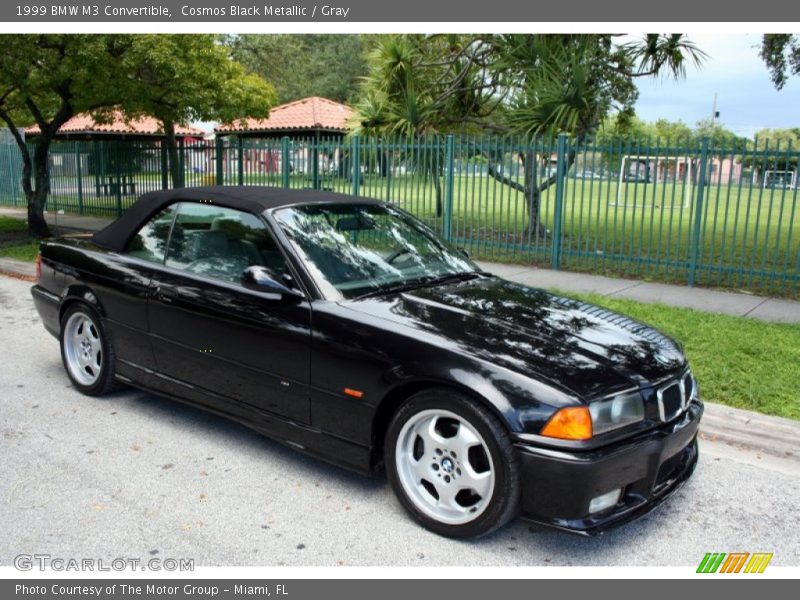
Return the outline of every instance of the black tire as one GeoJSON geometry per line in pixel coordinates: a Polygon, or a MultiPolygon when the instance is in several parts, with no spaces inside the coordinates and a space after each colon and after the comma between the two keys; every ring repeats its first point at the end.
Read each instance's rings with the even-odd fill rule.
{"type": "Polygon", "coordinates": [[[108,393],[119,387],[115,377],[116,356],[113,343],[104,327],[102,320],[96,310],[84,303],[78,302],[69,306],[62,314],[59,340],[62,360],[65,369],[71,382],[78,390],[87,395],[94,396],[100,396],[108,393]],[[67,333],[67,324],[74,315],[80,315],[88,319],[94,327],[98,335],[102,354],[101,366],[95,380],[89,383],[82,382],[76,378],[69,366],[65,344],[65,337],[67,333]]]}
{"type": "MultiPolygon", "coordinates": [[[[518,514],[520,498],[520,487],[518,465],[509,432],[500,420],[476,400],[457,391],[445,388],[432,388],[413,395],[399,408],[393,417],[386,434],[384,450],[387,475],[394,492],[405,509],[422,526],[440,535],[458,539],[479,537],[490,533],[503,526],[518,514]],[[398,468],[398,453],[402,454],[406,436],[413,435],[403,431],[406,424],[434,411],[445,411],[456,415],[479,434],[491,459],[491,468],[494,472],[494,484],[489,499],[478,516],[468,522],[453,524],[440,520],[421,510],[417,503],[421,499],[413,500],[404,486],[398,468]],[[399,439],[403,433],[404,440],[399,439]]],[[[430,472],[438,477],[438,470],[430,472]]],[[[437,494],[436,503],[440,502],[437,494]]]]}

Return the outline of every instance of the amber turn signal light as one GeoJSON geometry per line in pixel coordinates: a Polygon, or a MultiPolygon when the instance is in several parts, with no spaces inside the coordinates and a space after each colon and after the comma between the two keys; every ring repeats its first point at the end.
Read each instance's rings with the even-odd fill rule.
{"type": "Polygon", "coordinates": [[[588,407],[566,407],[556,412],[541,431],[541,435],[555,438],[571,440],[587,440],[592,438],[593,433],[591,416],[588,407]]]}

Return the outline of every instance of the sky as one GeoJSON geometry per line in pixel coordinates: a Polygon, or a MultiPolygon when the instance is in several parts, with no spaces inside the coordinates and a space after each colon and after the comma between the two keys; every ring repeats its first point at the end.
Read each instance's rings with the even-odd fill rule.
{"type": "Polygon", "coordinates": [[[672,121],[681,120],[692,127],[699,119],[710,118],[715,92],[717,93],[717,109],[720,113],[719,123],[740,136],[751,137],[758,129],[800,127],[800,77],[792,77],[781,91],[775,90],[765,65],[758,55],[761,34],[737,34],[733,35],[715,34],[693,34],[688,37],[709,56],[700,69],[688,67],[686,79],[678,81],[667,79],[649,79],[638,82],[640,97],[636,105],[637,115],[645,121],[654,121],[662,117],[672,121]]]}

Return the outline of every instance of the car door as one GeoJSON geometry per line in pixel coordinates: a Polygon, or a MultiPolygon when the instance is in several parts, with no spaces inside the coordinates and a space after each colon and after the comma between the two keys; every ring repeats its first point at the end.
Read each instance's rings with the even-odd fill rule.
{"type": "Polygon", "coordinates": [[[175,206],[168,206],[151,217],[135,234],[121,253],[105,253],[85,276],[103,308],[106,325],[115,342],[118,374],[140,384],[147,385],[155,363],[148,334],[147,308],[151,277],[163,266],[169,234],[176,211],[175,206]]]}
{"type": "Polygon", "coordinates": [[[262,265],[280,275],[286,268],[284,257],[263,221],[255,215],[225,207],[205,203],[181,202],[170,237],[165,265],[152,279],[149,306],[149,333],[161,385],[174,395],[186,396],[228,412],[237,412],[231,400],[299,422],[309,422],[308,384],[310,364],[311,312],[309,303],[304,299],[285,300],[276,295],[250,290],[241,285],[242,272],[249,266],[262,265]]]}

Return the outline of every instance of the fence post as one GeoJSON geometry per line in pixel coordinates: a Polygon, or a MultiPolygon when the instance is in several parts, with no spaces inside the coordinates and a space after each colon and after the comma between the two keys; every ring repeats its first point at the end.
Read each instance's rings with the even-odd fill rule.
{"type": "Polygon", "coordinates": [[[165,139],[162,139],[160,143],[161,172],[162,178],[162,189],[165,190],[169,188],[169,170],[167,149],[165,139]]]}
{"type": "Polygon", "coordinates": [[[360,164],[360,139],[358,135],[353,135],[351,141],[352,180],[351,192],[353,196],[358,196],[360,191],[360,179],[361,175],[360,164]]]}
{"type": "Polygon", "coordinates": [[[243,154],[244,150],[243,145],[243,140],[241,136],[237,136],[237,155],[238,159],[237,170],[237,177],[238,185],[243,187],[244,183],[244,159],[243,154]]]}
{"type": "Polygon", "coordinates": [[[75,145],[76,171],[77,179],[78,204],[79,214],[83,215],[84,210],[83,203],[82,174],[81,159],[80,146],[80,142],[76,140],[75,145]]]}
{"type": "Polygon", "coordinates": [[[384,139],[380,141],[383,145],[383,151],[381,152],[382,162],[385,161],[385,171],[387,184],[386,191],[386,201],[392,202],[392,147],[391,142],[384,139]]]}
{"type": "Polygon", "coordinates": [[[312,184],[312,188],[316,190],[320,189],[319,159],[320,151],[320,140],[318,132],[310,141],[311,147],[311,164],[312,184]]]}
{"type": "Polygon", "coordinates": [[[558,135],[557,150],[556,182],[554,213],[554,220],[552,234],[551,261],[551,269],[556,270],[560,269],[561,253],[564,188],[565,171],[567,156],[566,157],[567,136],[564,132],[558,135]]]}
{"type": "Polygon", "coordinates": [[[186,158],[185,145],[185,138],[178,138],[179,166],[179,187],[181,188],[185,187],[185,162],[186,158]]]}
{"type": "Polygon", "coordinates": [[[445,187],[445,192],[443,218],[443,237],[448,241],[452,239],[452,225],[453,207],[454,185],[454,135],[450,134],[446,138],[445,154],[446,160],[445,187]]]}
{"type": "Polygon", "coordinates": [[[700,241],[702,230],[702,221],[707,169],[708,165],[708,154],[709,138],[704,136],[702,143],[700,161],[700,167],[698,175],[697,195],[693,212],[694,219],[691,244],[689,269],[688,278],[688,286],[693,288],[695,281],[700,241]]]}
{"type": "Polygon", "coordinates": [[[223,160],[225,151],[224,140],[221,136],[217,135],[215,139],[215,169],[216,185],[224,185],[224,164],[223,160]]]}
{"type": "Polygon", "coordinates": [[[122,182],[122,147],[120,142],[112,142],[114,151],[113,154],[115,158],[116,195],[116,201],[117,217],[121,216],[122,212],[122,193],[123,189],[122,182]]]}
{"type": "Polygon", "coordinates": [[[282,186],[287,189],[290,188],[290,183],[291,163],[289,155],[290,149],[290,138],[287,136],[283,136],[281,143],[281,158],[282,180],[282,186]]]}

